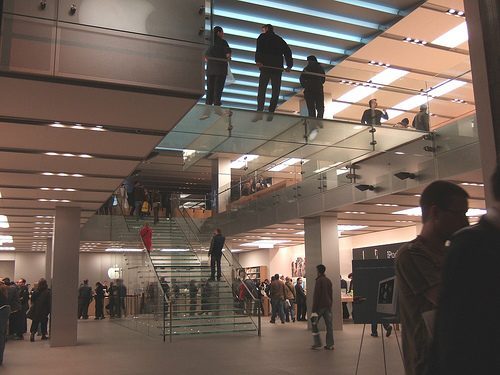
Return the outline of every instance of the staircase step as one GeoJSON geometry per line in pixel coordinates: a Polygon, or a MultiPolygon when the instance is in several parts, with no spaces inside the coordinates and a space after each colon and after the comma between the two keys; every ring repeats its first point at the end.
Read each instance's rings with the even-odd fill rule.
{"type": "MultiPolygon", "coordinates": [[[[198,335],[219,334],[230,333],[251,332],[257,332],[257,330],[254,326],[254,328],[241,328],[229,330],[216,330],[212,331],[184,332],[175,332],[171,334],[177,336],[190,335],[198,335]]],[[[168,333],[166,333],[165,336],[168,336],[168,333]]]]}

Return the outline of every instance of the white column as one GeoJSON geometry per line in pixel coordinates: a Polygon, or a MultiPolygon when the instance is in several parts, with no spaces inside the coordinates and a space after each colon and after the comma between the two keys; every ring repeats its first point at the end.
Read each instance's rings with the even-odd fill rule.
{"type": "Polygon", "coordinates": [[[46,279],[49,286],[50,287],[51,286],[52,274],[53,249],[53,238],[47,238],[46,244],[46,248],[45,269],[45,279],[46,279]]]}
{"type": "Polygon", "coordinates": [[[231,160],[228,158],[220,158],[212,160],[212,191],[215,197],[214,201],[215,207],[212,207],[212,209],[216,209],[218,213],[227,211],[227,206],[230,202],[230,198],[231,192],[230,188],[231,184],[231,166],[230,168],[231,160]]]}
{"type": "Polygon", "coordinates": [[[78,287],[79,265],[80,223],[80,207],[56,207],[56,212],[54,222],[53,256],[52,271],[52,299],[51,322],[51,336],[50,345],[53,347],[72,346],[77,344],[77,293],[78,287]]]}
{"type": "Polygon", "coordinates": [[[304,218],[305,244],[306,272],[307,282],[307,311],[311,313],[313,300],[315,280],[317,275],[316,266],[322,263],[326,268],[326,276],[331,280],[333,287],[333,304],[332,309],[334,330],[342,330],[343,326],[343,321],[340,284],[340,269],[339,244],[337,226],[337,217],[333,216],[319,216],[321,217],[304,218]]]}

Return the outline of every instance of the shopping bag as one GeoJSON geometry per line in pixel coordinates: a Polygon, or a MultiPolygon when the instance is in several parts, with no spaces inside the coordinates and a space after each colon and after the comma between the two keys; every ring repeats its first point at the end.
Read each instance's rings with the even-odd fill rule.
{"type": "Polygon", "coordinates": [[[228,62],[227,73],[225,84],[225,86],[228,86],[233,84],[236,82],[235,78],[233,74],[230,66],[228,62]]]}

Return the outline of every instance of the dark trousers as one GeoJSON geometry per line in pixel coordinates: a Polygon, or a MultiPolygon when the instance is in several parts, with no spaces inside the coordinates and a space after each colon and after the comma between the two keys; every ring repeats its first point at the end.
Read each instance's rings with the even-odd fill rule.
{"type": "MultiPolygon", "coordinates": [[[[372,334],[378,334],[378,324],[376,323],[372,323],[371,326],[371,330],[372,334]]],[[[389,323],[382,323],[383,327],[386,331],[389,329],[390,325],[389,323]]]]}
{"type": "Polygon", "coordinates": [[[95,301],[95,318],[104,318],[104,298],[96,298],[95,301]]]}
{"type": "MultiPolygon", "coordinates": [[[[12,335],[21,336],[25,331],[22,330],[22,323],[23,313],[21,310],[17,310],[19,311],[12,312],[9,317],[9,328],[8,330],[10,335],[12,335]]],[[[25,318],[25,314],[24,312],[24,316],[25,318]]]]}
{"type": "Polygon", "coordinates": [[[79,301],[78,304],[78,319],[82,318],[84,319],[88,319],[88,309],[90,302],[91,301],[79,301]]]}
{"type": "Polygon", "coordinates": [[[303,302],[298,302],[297,305],[297,320],[300,321],[305,320],[306,318],[306,303],[305,301],[303,302]]]}
{"type": "Polygon", "coordinates": [[[215,279],[215,275],[216,271],[215,270],[217,265],[217,280],[220,280],[221,276],[221,260],[222,254],[212,254],[211,257],[210,261],[211,271],[211,279],[215,279]]]}
{"type": "Polygon", "coordinates": [[[323,89],[319,90],[304,91],[304,96],[308,110],[308,116],[316,118],[323,118],[325,106],[324,105],[324,94],[323,89]]]}
{"type": "Polygon", "coordinates": [[[160,203],[154,203],[153,206],[154,224],[158,223],[159,219],[159,217],[160,203]]]}
{"type": "Polygon", "coordinates": [[[221,106],[221,98],[223,91],[226,79],[226,75],[207,75],[207,82],[206,105],[212,105],[221,106]]]}
{"type": "Polygon", "coordinates": [[[259,80],[258,95],[257,101],[258,105],[257,111],[264,111],[265,97],[269,81],[271,81],[272,89],[272,96],[269,107],[269,112],[274,112],[277,106],[278,101],[281,87],[281,83],[282,73],[280,70],[275,70],[261,69],[259,80]]]}
{"type": "Polygon", "coordinates": [[[37,319],[32,320],[32,323],[30,329],[30,333],[34,334],[37,332],[39,324],[40,326],[40,327],[42,335],[46,336],[48,331],[47,332],[48,321],[48,317],[46,317],[39,320],[35,320],[37,319]]]}
{"type": "Polygon", "coordinates": [[[6,340],[7,334],[8,320],[9,322],[10,307],[9,305],[5,305],[0,308],[0,366],[3,362],[3,357],[6,340]]]}
{"type": "Polygon", "coordinates": [[[343,315],[343,319],[349,319],[350,317],[350,315],[347,304],[346,302],[342,302],[343,315]]]}
{"type": "Polygon", "coordinates": [[[275,323],[276,316],[279,316],[280,320],[285,323],[284,303],[284,301],[280,299],[271,299],[272,310],[271,321],[271,322],[275,323]]]}

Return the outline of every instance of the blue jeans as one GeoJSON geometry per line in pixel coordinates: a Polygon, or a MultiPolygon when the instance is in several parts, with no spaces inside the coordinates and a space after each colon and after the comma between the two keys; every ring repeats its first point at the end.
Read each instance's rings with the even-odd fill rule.
{"type": "Polygon", "coordinates": [[[0,366],[3,362],[3,356],[4,352],[7,333],[7,329],[9,320],[10,311],[10,307],[9,305],[5,305],[1,307],[0,308],[0,366]]]}
{"type": "Polygon", "coordinates": [[[313,344],[320,346],[321,344],[321,340],[319,334],[318,324],[321,317],[324,319],[326,328],[326,344],[329,348],[334,345],[333,329],[332,320],[332,314],[330,310],[326,308],[322,308],[316,313],[318,314],[317,321],[312,323],[312,329],[313,337],[315,337],[315,343],[313,344]]]}
{"type": "Polygon", "coordinates": [[[284,301],[280,299],[271,299],[272,311],[271,322],[275,321],[277,315],[279,315],[281,321],[285,323],[284,305],[284,301]]]}

